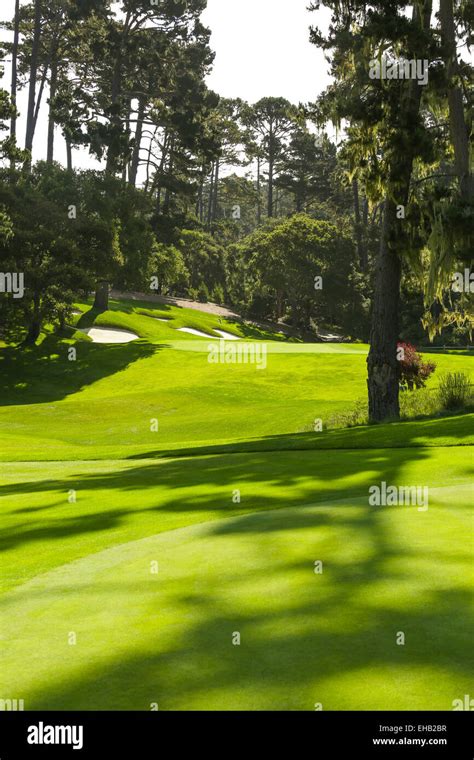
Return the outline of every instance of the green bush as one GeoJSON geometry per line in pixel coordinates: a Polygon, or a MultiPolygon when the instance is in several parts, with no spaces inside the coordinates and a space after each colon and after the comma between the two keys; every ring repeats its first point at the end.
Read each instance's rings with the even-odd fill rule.
{"type": "Polygon", "coordinates": [[[346,410],[335,413],[328,421],[327,428],[332,429],[349,428],[368,424],[368,404],[366,400],[358,399],[351,409],[346,410]]]}
{"type": "Polygon", "coordinates": [[[439,385],[439,395],[442,407],[449,410],[465,408],[471,400],[471,385],[469,376],[465,373],[461,372],[453,372],[441,377],[439,385]]]}
{"type": "Polygon", "coordinates": [[[221,285],[217,285],[212,289],[211,297],[213,302],[219,305],[223,305],[225,302],[225,298],[224,291],[221,285]]]}
{"type": "Polygon", "coordinates": [[[410,393],[404,393],[400,394],[400,410],[402,419],[410,419],[420,417],[432,416],[440,414],[442,410],[438,395],[435,390],[431,390],[424,388],[414,390],[410,393]]]}
{"type": "Polygon", "coordinates": [[[209,300],[209,292],[207,287],[204,282],[201,282],[198,289],[198,298],[199,302],[203,303],[207,303],[209,300]]]}

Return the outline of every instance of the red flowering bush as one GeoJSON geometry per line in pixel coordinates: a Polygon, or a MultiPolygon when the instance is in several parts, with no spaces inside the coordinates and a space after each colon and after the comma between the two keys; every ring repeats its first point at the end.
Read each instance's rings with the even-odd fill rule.
{"type": "Polygon", "coordinates": [[[397,345],[397,356],[400,362],[401,371],[400,378],[400,385],[403,390],[413,390],[425,387],[427,380],[436,368],[436,364],[429,362],[424,362],[422,357],[413,345],[400,341],[397,345]]]}

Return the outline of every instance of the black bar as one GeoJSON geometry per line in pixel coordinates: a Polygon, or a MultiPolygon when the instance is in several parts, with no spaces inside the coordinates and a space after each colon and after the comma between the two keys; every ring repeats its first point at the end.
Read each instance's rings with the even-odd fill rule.
{"type": "Polygon", "coordinates": [[[378,712],[4,712],[0,713],[0,760],[21,760],[25,758],[131,758],[138,760],[155,759],[185,752],[196,754],[204,751],[224,757],[238,753],[244,758],[259,746],[268,758],[273,750],[276,756],[306,757],[310,760],[321,758],[367,757],[446,758],[453,760],[472,760],[473,717],[471,712],[378,712]],[[49,744],[49,739],[74,742],[77,749],[70,743],[49,744]],[[43,739],[43,744],[28,743],[28,736],[32,741],[43,739]],[[66,729],[56,731],[61,726],[66,729]]]}

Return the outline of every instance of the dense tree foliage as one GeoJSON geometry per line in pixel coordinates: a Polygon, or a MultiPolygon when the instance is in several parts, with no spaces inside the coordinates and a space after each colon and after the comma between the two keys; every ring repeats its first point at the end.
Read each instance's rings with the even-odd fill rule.
{"type": "Polygon", "coordinates": [[[0,260],[3,273],[22,272],[25,282],[24,298],[16,300],[11,293],[0,294],[1,334],[28,342],[36,342],[45,323],[65,327],[76,295],[96,291],[95,308],[107,310],[110,287],[228,303],[252,319],[279,321],[314,339],[325,328],[351,339],[370,340],[369,397],[372,420],[397,416],[400,367],[396,353],[398,340],[466,342],[472,323],[472,300],[469,282],[472,255],[473,185],[469,141],[472,120],[471,69],[458,55],[458,45],[472,37],[472,20],[467,4],[443,0],[436,15],[429,0],[414,4],[384,0],[373,2],[327,2],[333,17],[326,35],[314,27],[310,37],[329,57],[334,82],[315,103],[292,103],[282,97],[265,97],[254,104],[220,97],[205,84],[214,59],[208,30],[200,20],[206,0],[120,0],[16,1],[14,18],[4,21],[10,37],[4,48],[13,61],[10,91],[0,89],[0,157],[3,166],[0,193],[0,260]],[[373,76],[373,68],[396,59],[427,62],[426,79],[373,76]],[[35,162],[39,118],[48,120],[44,162],[35,162]],[[89,152],[99,163],[97,171],[77,171],[78,150],[89,152]],[[467,273],[468,288],[453,288],[453,276],[467,273]],[[25,114],[18,115],[17,102],[22,89],[28,99],[25,114]],[[328,137],[330,121],[341,127],[337,144],[328,137]],[[55,161],[65,147],[65,167],[55,161]]]}

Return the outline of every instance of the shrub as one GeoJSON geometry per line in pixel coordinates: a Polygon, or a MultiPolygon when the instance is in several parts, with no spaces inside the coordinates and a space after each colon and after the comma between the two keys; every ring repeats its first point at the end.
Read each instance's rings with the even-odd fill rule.
{"type": "Polygon", "coordinates": [[[222,305],[225,303],[225,298],[224,291],[221,285],[216,285],[212,291],[212,301],[217,304],[222,305]]]}
{"type": "Polygon", "coordinates": [[[401,356],[400,363],[401,372],[400,377],[400,386],[402,390],[411,390],[424,388],[427,380],[436,368],[436,364],[429,362],[424,362],[421,355],[411,343],[400,342],[398,345],[399,356],[401,356]]]}
{"type": "Polygon", "coordinates": [[[209,300],[209,292],[207,286],[202,281],[198,289],[198,298],[199,302],[203,303],[207,303],[209,300]]]}
{"type": "Polygon", "coordinates": [[[400,399],[400,410],[402,419],[411,419],[419,417],[423,417],[439,415],[442,411],[442,409],[437,391],[425,388],[416,389],[411,393],[402,393],[400,399]]]}
{"type": "Polygon", "coordinates": [[[332,429],[349,428],[368,424],[368,404],[366,400],[358,399],[352,408],[335,413],[328,421],[327,429],[332,429]]]}
{"type": "Polygon", "coordinates": [[[443,407],[449,410],[463,408],[467,406],[471,397],[471,389],[470,378],[466,373],[460,372],[453,372],[441,377],[439,385],[439,396],[443,407]]]}

